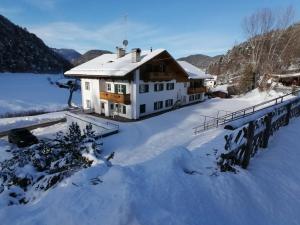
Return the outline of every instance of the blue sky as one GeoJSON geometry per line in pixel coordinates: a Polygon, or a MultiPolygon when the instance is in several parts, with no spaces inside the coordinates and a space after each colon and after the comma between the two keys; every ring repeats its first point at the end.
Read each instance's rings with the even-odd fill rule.
{"type": "Polygon", "coordinates": [[[206,54],[211,56],[224,53],[235,44],[245,39],[241,26],[243,18],[258,9],[267,7],[279,10],[290,5],[294,6],[296,13],[296,20],[300,19],[300,0],[219,0],[172,0],[108,0],[104,1],[96,0],[0,0],[0,13],[19,25],[36,34],[43,39],[45,43],[51,47],[63,48],[72,48],[83,53],[90,49],[105,49],[114,51],[116,45],[121,45],[123,39],[127,38],[129,42],[129,48],[139,47],[143,49],[156,48],[165,48],[176,57],[199,53],[206,54]],[[127,24],[123,21],[127,14],[127,24]]]}

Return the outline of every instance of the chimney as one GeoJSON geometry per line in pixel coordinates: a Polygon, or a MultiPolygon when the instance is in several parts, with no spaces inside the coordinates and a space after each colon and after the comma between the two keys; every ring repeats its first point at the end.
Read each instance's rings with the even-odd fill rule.
{"type": "Polygon", "coordinates": [[[140,62],[141,60],[141,49],[139,48],[135,48],[133,49],[132,50],[132,63],[140,62]]]}
{"type": "Polygon", "coordinates": [[[116,47],[117,54],[117,58],[121,58],[121,57],[125,56],[125,50],[124,49],[120,47],[116,47]]]}

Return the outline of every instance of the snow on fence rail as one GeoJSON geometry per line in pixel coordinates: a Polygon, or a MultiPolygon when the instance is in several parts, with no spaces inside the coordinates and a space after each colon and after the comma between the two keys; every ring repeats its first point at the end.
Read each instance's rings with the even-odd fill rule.
{"type": "Polygon", "coordinates": [[[67,114],[66,112],[67,123],[69,124],[73,122],[77,123],[82,131],[87,128],[85,127],[90,124],[92,125],[96,135],[99,137],[103,137],[114,134],[119,132],[119,125],[106,121],[101,120],[100,118],[96,121],[95,119],[83,114],[77,114],[69,112],[67,114]]]}
{"type": "MultiPolygon", "coordinates": [[[[280,104],[264,110],[250,117],[250,120],[246,119],[241,119],[240,123],[238,128],[228,135],[225,135],[225,153],[221,154],[218,161],[221,171],[235,171],[233,165],[239,165],[245,169],[248,167],[250,160],[257,152],[259,148],[267,148],[269,139],[280,127],[288,125],[291,119],[300,116],[300,98],[298,98],[289,100],[280,104]]],[[[235,121],[232,127],[236,127],[239,121],[235,121]]]]}
{"type": "Polygon", "coordinates": [[[207,116],[206,115],[204,123],[200,125],[193,128],[194,130],[194,134],[198,134],[206,130],[217,127],[242,118],[246,117],[264,109],[272,107],[280,104],[291,98],[294,94],[296,99],[300,92],[299,90],[294,92],[293,92],[279,97],[274,99],[269,100],[256,105],[239,110],[234,112],[228,113],[227,113],[223,116],[211,119],[210,118],[212,118],[207,116]],[[208,121],[207,118],[210,119],[208,121]]]}

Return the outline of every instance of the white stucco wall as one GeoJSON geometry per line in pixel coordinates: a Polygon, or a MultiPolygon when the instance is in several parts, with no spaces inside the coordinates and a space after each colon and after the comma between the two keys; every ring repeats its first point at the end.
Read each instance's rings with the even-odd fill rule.
{"type": "Polygon", "coordinates": [[[90,109],[87,106],[86,100],[90,100],[91,102],[91,109],[97,113],[100,113],[100,101],[99,97],[100,93],[99,84],[99,80],[97,79],[81,79],[81,87],[82,99],[82,103],[83,109],[88,110],[90,109]],[[87,83],[88,81],[90,88],[89,90],[86,90],[85,85],[86,81],[87,83]]]}
{"type": "Polygon", "coordinates": [[[173,80],[165,82],[145,82],[140,79],[139,69],[134,72],[134,77],[133,81],[129,81],[121,80],[116,81],[101,79],[81,79],[82,99],[82,104],[84,109],[87,110],[86,100],[91,100],[91,107],[94,112],[108,116],[112,116],[116,115],[130,119],[137,119],[143,116],[162,111],[172,108],[172,106],[166,107],[165,102],[166,100],[173,99],[173,105],[178,101],[176,100],[181,100],[181,104],[183,105],[201,101],[205,100],[204,99],[204,93],[202,93],[200,99],[189,100],[189,95],[187,94],[187,90],[189,83],[180,82],[176,83],[176,80],[173,80]],[[116,103],[106,100],[100,98],[100,91],[107,92],[115,93],[115,84],[119,84],[126,85],[126,94],[130,94],[131,105],[119,104],[120,107],[126,106],[126,113],[124,114],[121,112],[117,112],[116,107],[116,103]],[[149,84],[149,92],[143,93],[139,93],[139,84],[149,84]],[[163,107],[158,110],[154,110],[154,103],[159,101],[163,101],[163,107]],[[163,91],[154,91],[154,84],[163,84],[164,88],[163,91]],[[146,112],[141,114],[140,113],[140,105],[146,104],[146,112]],[[167,90],[167,83],[174,83],[174,90],[167,90]],[[90,90],[85,90],[85,82],[89,82],[90,86],[90,90]],[[109,92],[107,89],[107,84],[111,84],[111,89],[109,92]],[[103,101],[105,109],[100,108],[103,101]],[[114,110],[111,109],[111,104],[114,104],[114,110]],[[183,101],[185,98],[185,102],[183,101]]]}
{"type": "Polygon", "coordinates": [[[145,104],[146,106],[146,112],[139,115],[142,116],[149,115],[149,114],[158,112],[170,109],[172,106],[168,107],[165,107],[165,101],[169,99],[173,99],[173,104],[175,104],[177,100],[182,100],[182,97],[187,95],[187,87],[184,87],[184,83],[176,83],[176,80],[170,80],[172,81],[164,82],[149,82],[145,83],[142,81],[140,81],[140,84],[148,84],[149,86],[149,92],[143,93],[139,93],[139,90],[138,93],[139,103],[136,108],[137,108],[138,112],[140,109],[140,105],[145,104]],[[157,84],[155,83],[160,84],[160,83],[164,84],[164,90],[162,91],[154,91],[154,84],[157,84]],[[159,101],[163,101],[163,108],[158,110],[154,110],[154,103],[159,101]],[[166,89],[167,83],[174,83],[174,89],[172,90],[168,90],[166,89]]]}
{"type": "MultiPolygon", "coordinates": [[[[116,109],[116,103],[107,100],[101,99],[100,100],[100,108],[102,101],[105,105],[105,109],[103,113],[106,115],[104,116],[112,116],[116,115],[124,117],[130,119],[132,119],[132,109],[131,105],[119,104],[120,107],[126,106],[126,114],[121,113],[123,112],[118,112],[116,109]],[[114,104],[114,108],[112,111],[111,107],[111,104],[114,104]]],[[[119,80],[115,81],[102,79],[100,81],[100,91],[106,92],[115,93],[115,84],[119,84],[126,85],[126,94],[131,94],[131,86],[129,82],[124,80],[119,80]],[[108,84],[112,85],[111,86],[111,90],[109,91],[107,88],[108,84]]]]}

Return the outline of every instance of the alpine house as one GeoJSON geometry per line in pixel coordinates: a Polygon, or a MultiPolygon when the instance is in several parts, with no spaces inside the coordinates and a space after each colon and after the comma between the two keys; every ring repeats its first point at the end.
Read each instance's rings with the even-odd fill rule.
{"type": "Polygon", "coordinates": [[[204,95],[207,89],[204,85],[204,79],[210,78],[210,75],[204,74],[197,68],[187,62],[181,61],[176,61],[166,50],[162,49],[143,51],[137,48],[126,54],[125,49],[117,47],[117,54],[104,54],[65,72],[65,76],[77,77],[81,79],[82,106],[85,110],[109,117],[113,117],[117,116],[135,120],[151,114],[167,110],[183,105],[199,102],[204,100],[204,95]]]}

